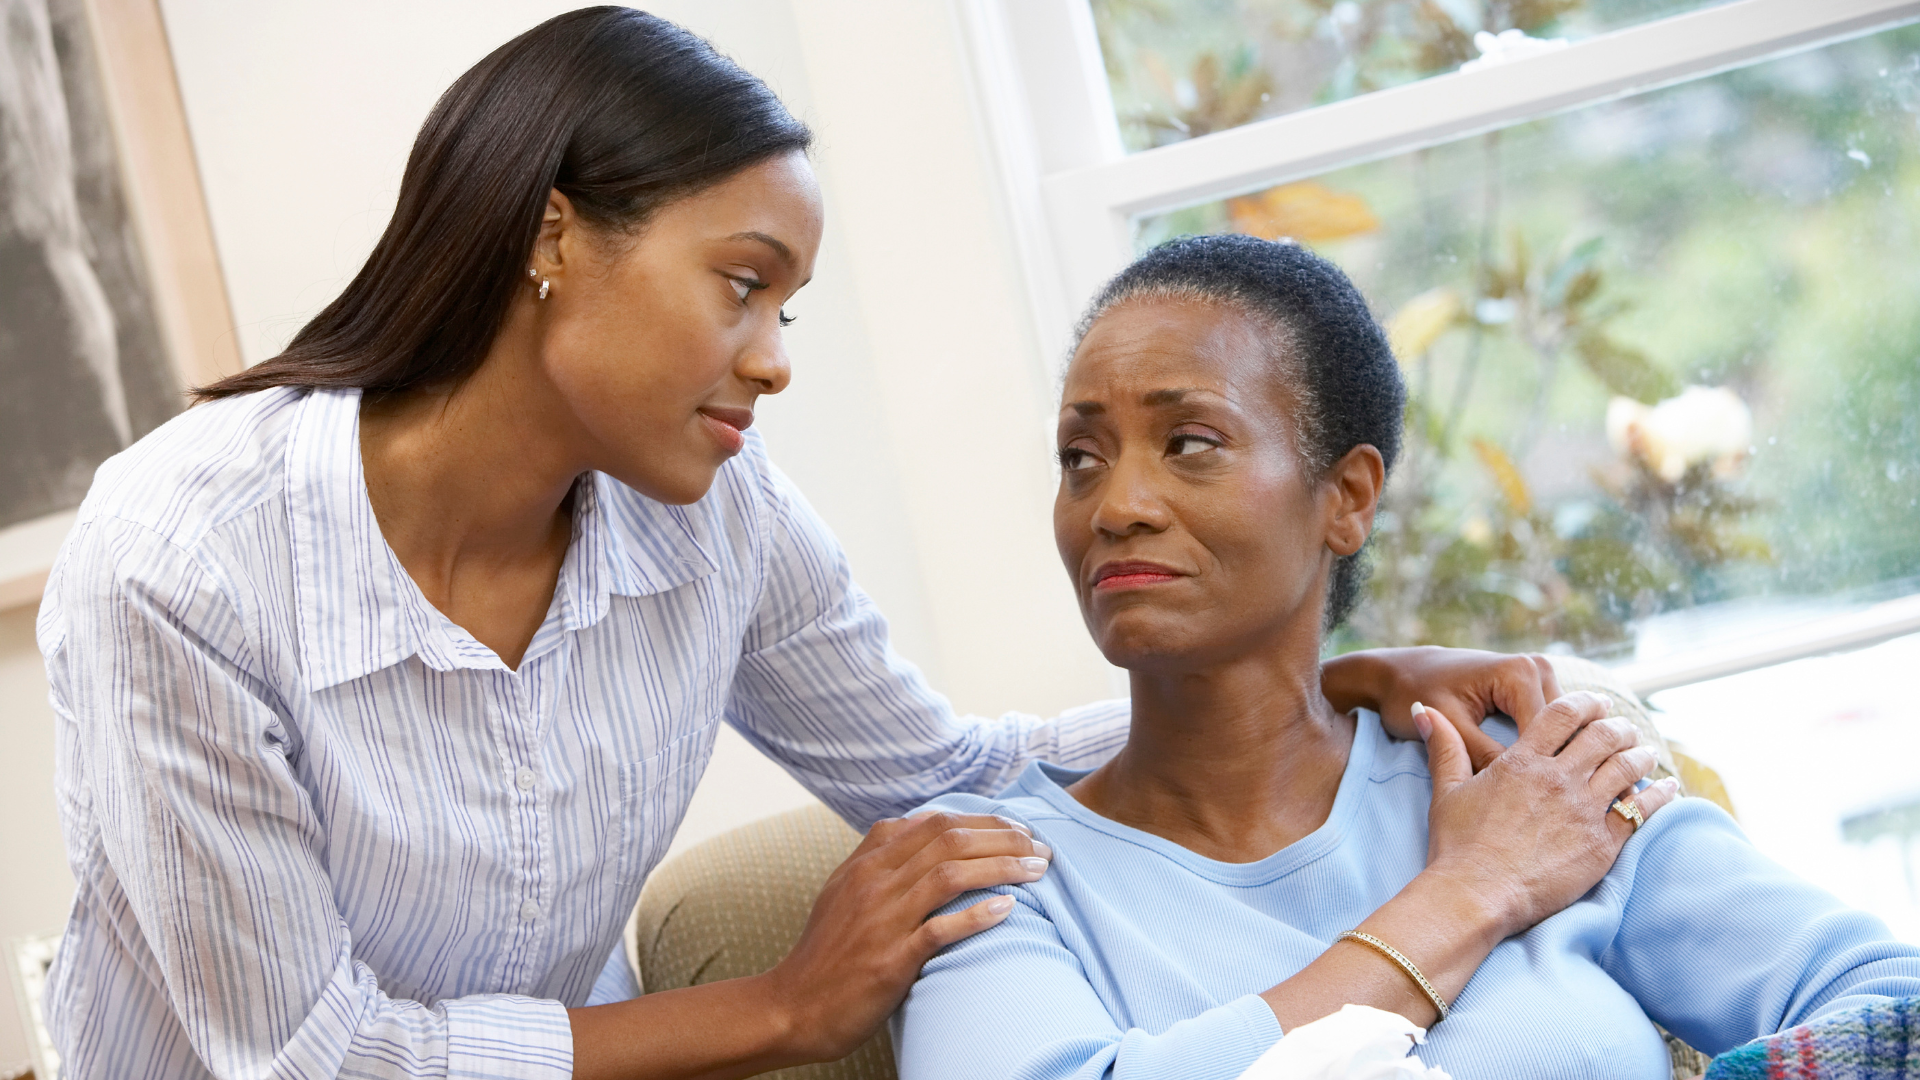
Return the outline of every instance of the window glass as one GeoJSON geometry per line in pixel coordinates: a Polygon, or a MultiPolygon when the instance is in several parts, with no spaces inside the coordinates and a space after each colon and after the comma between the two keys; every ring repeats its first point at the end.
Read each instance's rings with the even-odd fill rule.
{"type": "MultiPolygon", "coordinates": [[[[1140,150],[1451,71],[1482,55],[1475,35],[1517,31],[1541,40],[1574,39],[1724,2],[1716,0],[1090,0],[1126,148],[1140,150]]],[[[1511,32],[1494,49],[1514,46],[1511,32]]]]}
{"type": "Polygon", "coordinates": [[[1906,27],[1136,223],[1142,247],[1179,233],[1239,231],[1306,242],[1344,266],[1370,298],[1388,328],[1410,388],[1406,443],[1376,524],[1369,596],[1336,646],[1429,642],[1506,649],[1565,649],[1604,659],[1644,658],[1920,588],[1920,257],[1920,27],[1906,27]]]}
{"type": "Polygon", "coordinates": [[[1828,889],[1848,903],[1882,917],[1898,940],[1920,942],[1920,783],[1912,764],[1920,754],[1920,711],[1904,686],[1908,674],[1920,665],[1920,637],[1909,637],[1844,655],[1812,658],[1662,692],[1652,696],[1661,729],[1681,750],[1716,771],[1745,831],[1760,849],[1795,873],[1828,889]]]}

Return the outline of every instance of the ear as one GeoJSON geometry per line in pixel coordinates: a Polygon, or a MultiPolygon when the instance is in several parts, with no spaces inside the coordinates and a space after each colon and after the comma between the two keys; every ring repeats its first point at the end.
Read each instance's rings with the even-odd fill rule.
{"type": "Polygon", "coordinates": [[[568,250],[576,248],[581,238],[582,222],[566,196],[556,190],[550,190],[530,262],[538,275],[544,277],[558,276],[566,265],[568,250]]]}
{"type": "Polygon", "coordinates": [[[1360,550],[1371,531],[1384,483],[1385,468],[1381,453],[1371,444],[1361,444],[1352,449],[1333,465],[1322,482],[1324,492],[1329,496],[1325,545],[1338,557],[1346,557],[1360,550]]]}

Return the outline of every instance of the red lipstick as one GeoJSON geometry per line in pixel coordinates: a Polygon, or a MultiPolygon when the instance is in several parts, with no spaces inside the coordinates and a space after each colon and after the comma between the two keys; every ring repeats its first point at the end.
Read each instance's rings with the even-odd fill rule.
{"type": "Polygon", "coordinates": [[[1125,561],[1102,564],[1095,572],[1092,587],[1097,590],[1107,590],[1146,586],[1170,582],[1184,575],[1163,565],[1140,561],[1125,561]]]}

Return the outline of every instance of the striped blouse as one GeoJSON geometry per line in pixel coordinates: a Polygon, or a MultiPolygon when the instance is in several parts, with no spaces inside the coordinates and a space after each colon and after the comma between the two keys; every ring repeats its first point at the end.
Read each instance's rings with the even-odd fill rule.
{"type": "Polygon", "coordinates": [[[677,828],[724,720],[850,821],[863,824],[950,791],[997,792],[1036,758],[1087,767],[1125,740],[1125,704],[1095,705],[1056,719],[959,717],[888,644],[886,623],[851,578],[839,544],[767,458],[756,434],[698,504],[663,506],[596,472],[577,485],[574,532],[549,609],[517,671],[428,604],[384,541],[368,501],[358,448],[358,392],[276,389],[192,408],[101,467],[50,579],[37,627],[58,724],[57,794],[77,894],[46,1002],[68,1077],[403,1076],[566,1077],[572,1072],[568,1008],[589,1001],[645,878],[677,828]]]}

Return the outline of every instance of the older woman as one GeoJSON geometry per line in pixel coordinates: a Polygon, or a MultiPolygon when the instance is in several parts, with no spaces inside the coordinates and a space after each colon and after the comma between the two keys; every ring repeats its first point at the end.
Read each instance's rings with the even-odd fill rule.
{"type": "Polygon", "coordinates": [[[1095,300],[1064,381],[1056,539],[1094,637],[1110,661],[1132,672],[1131,741],[1112,761],[1089,773],[1035,765],[997,799],[948,795],[936,807],[1023,820],[1054,852],[1046,879],[999,890],[1015,902],[1003,924],[948,948],[926,967],[897,1020],[905,1080],[956,1077],[1234,1077],[1286,1031],[1352,1001],[1392,1009],[1435,1028],[1421,1056],[1460,1077],[1665,1077],[1669,1060],[1652,1020],[1712,1052],[1878,996],[1920,995],[1920,951],[1759,855],[1725,814],[1703,800],[1680,800],[1638,829],[1610,810],[1635,779],[1613,721],[1579,724],[1605,703],[1575,694],[1551,706],[1490,769],[1469,780],[1449,725],[1419,718],[1428,745],[1391,739],[1372,712],[1340,713],[1318,690],[1315,666],[1324,631],[1353,604],[1356,562],[1398,445],[1404,395],[1395,363],[1361,296],[1337,269],[1299,247],[1232,236],[1181,240],[1148,253],[1095,300]],[[1612,867],[1584,879],[1557,856],[1571,838],[1607,828],[1637,829],[1612,867]],[[1519,882],[1478,910],[1431,907],[1436,879],[1519,882]],[[1556,800],[1533,810],[1507,800],[1522,790],[1553,790],[1556,800]]]}

